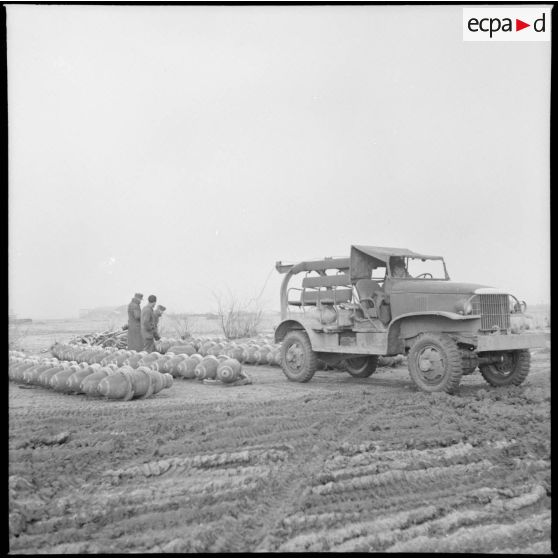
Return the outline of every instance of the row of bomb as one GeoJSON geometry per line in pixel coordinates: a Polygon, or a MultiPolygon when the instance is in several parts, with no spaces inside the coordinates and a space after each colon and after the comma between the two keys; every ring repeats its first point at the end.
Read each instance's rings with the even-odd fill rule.
{"type": "Polygon", "coordinates": [[[191,379],[217,379],[225,383],[231,383],[246,376],[239,361],[226,355],[203,355],[196,353],[189,355],[185,353],[175,355],[170,352],[164,355],[157,352],[150,353],[122,350],[100,349],[93,349],[85,350],[81,347],[77,348],[71,345],[56,344],[51,349],[52,353],[57,357],[66,361],[70,360],[91,366],[96,365],[104,367],[139,369],[145,368],[162,373],[167,373],[176,378],[191,379]]]}
{"type": "Polygon", "coordinates": [[[198,353],[203,344],[207,343],[216,344],[220,344],[224,346],[245,346],[249,344],[260,346],[267,345],[272,347],[277,345],[273,342],[274,337],[273,334],[265,335],[260,335],[255,337],[247,338],[242,341],[238,341],[230,340],[225,337],[196,336],[192,336],[185,338],[162,338],[155,342],[156,350],[161,353],[165,353],[172,350],[171,347],[193,345],[198,353]]]}
{"type": "MultiPolygon", "coordinates": [[[[224,338],[217,338],[197,337],[186,340],[164,339],[156,346],[159,353],[164,354],[199,354],[203,356],[210,355],[220,356],[225,355],[246,364],[281,366],[281,359],[280,352],[281,344],[272,342],[273,336],[259,336],[245,342],[239,343],[229,341],[224,338]]],[[[395,367],[401,364],[405,360],[401,354],[394,357],[390,356],[378,356],[378,366],[395,367]]],[[[325,369],[336,368],[345,369],[343,364],[329,366],[324,362],[318,359],[318,369],[325,369]]]]}
{"type": "Polygon", "coordinates": [[[143,365],[151,367],[152,361],[158,361],[163,357],[169,357],[181,355],[191,356],[196,355],[203,357],[211,355],[219,357],[224,356],[246,364],[280,365],[280,345],[272,346],[266,343],[258,344],[254,342],[239,345],[235,343],[222,343],[211,340],[201,340],[201,342],[191,342],[181,345],[175,345],[163,354],[157,351],[150,353],[144,351],[138,352],[124,349],[108,348],[58,343],[51,347],[51,354],[62,360],[74,360],[78,362],[86,362],[91,364],[96,362],[104,366],[112,362],[118,366],[129,365],[135,368],[143,365]]]}
{"type": "Polygon", "coordinates": [[[191,342],[178,345],[172,345],[165,354],[186,354],[190,356],[196,354],[203,356],[213,355],[218,357],[223,355],[237,360],[246,364],[265,365],[280,365],[280,344],[273,345],[266,342],[257,342],[255,339],[245,343],[226,342],[222,342],[209,339],[198,343],[191,342]]]}
{"type": "Polygon", "coordinates": [[[185,340],[163,339],[156,344],[157,351],[163,354],[171,352],[175,354],[200,354],[204,356],[212,354],[216,356],[225,355],[248,364],[280,365],[280,344],[273,343],[270,336],[261,336],[238,343],[222,337],[213,338],[205,337],[191,337],[185,340]]]}
{"type": "Polygon", "coordinates": [[[144,367],[136,369],[129,367],[118,368],[114,363],[102,366],[98,363],[89,364],[84,362],[80,363],[73,361],[61,361],[56,358],[27,358],[23,353],[9,352],[9,379],[15,382],[50,388],[58,392],[64,393],[83,394],[91,396],[104,396],[109,399],[117,399],[126,400],[150,397],[163,389],[172,387],[173,379],[171,375],[163,373],[144,367]]]}
{"type": "MultiPolygon", "coordinates": [[[[163,372],[167,372],[176,377],[193,378],[192,372],[201,358],[208,356],[215,356],[220,359],[229,358],[245,364],[280,365],[280,344],[272,345],[263,340],[254,340],[243,344],[227,343],[220,339],[195,338],[184,344],[171,346],[165,354],[158,352],[148,353],[144,351],[139,352],[122,349],[66,344],[55,344],[51,349],[52,354],[62,360],[73,360],[77,362],[85,362],[89,364],[98,363],[104,366],[112,363],[119,367],[126,365],[136,368],[144,366],[163,372]],[[187,364],[183,361],[185,356],[194,357],[190,362],[188,369],[179,371],[175,369],[179,364],[182,368],[187,364]]],[[[381,356],[378,360],[378,365],[395,367],[402,363],[404,359],[401,354],[394,357],[381,356]]],[[[319,369],[330,369],[325,363],[318,360],[319,369]]],[[[333,368],[343,368],[342,364],[333,368]]]]}

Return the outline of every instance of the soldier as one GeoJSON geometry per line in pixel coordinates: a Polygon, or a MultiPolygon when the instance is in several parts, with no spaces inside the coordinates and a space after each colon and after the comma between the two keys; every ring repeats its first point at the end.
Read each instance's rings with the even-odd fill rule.
{"type": "Polygon", "coordinates": [[[141,310],[140,306],[143,296],[141,293],[136,293],[132,299],[128,306],[128,325],[127,342],[129,350],[141,351],[143,348],[143,341],[141,331],[141,310]]]}
{"type": "Polygon", "coordinates": [[[163,313],[166,309],[167,308],[161,305],[157,305],[157,306],[154,311],[154,337],[155,341],[160,339],[160,335],[158,327],[159,320],[163,313]]]}
{"type": "Polygon", "coordinates": [[[157,299],[155,295],[149,295],[148,300],[148,304],[141,310],[141,332],[144,344],[142,349],[150,353],[155,350],[154,335],[154,307],[157,299]]]}
{"type": "Polygon", "coordinates": [[[390,258],[390,262],[391,276],[395,278],[410,278],[411,276],[407,271],[405,266],[404,259],[401,257],[394,256],[390,258]]]}

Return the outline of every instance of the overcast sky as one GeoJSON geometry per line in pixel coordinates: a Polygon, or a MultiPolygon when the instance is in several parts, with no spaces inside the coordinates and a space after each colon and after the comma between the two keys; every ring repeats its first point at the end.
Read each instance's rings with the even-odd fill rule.
{"type": "Polygon", "coordinates": [[[20,317],[76,317],[80,308],[127,304],[135,292],[154,293],[170,312],[201,312],[215,310],[214,292],[244,300],[257,296],[264,309],[278,309],[281,276],[274,269],[275,262],[348,255],[351,244],[404,247],[420,252],[444,255],[451,278],[507,288],[531,304],[549,300],[549,163],[550,43],[463,42],[461,6],[88,6],[8,5],[7,10],[9,134],[9,307],[20,317]]]}

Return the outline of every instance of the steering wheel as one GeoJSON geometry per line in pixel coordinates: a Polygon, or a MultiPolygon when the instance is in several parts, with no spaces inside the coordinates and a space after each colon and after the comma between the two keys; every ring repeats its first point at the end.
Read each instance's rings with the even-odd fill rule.
{"type": "Polygon", "coordinates": [[[420,278],[428,276],[432,279],[433,277],[434,276],[430,273],[427,272],[425,273],[420,274],[414,278],[420,278]]]}

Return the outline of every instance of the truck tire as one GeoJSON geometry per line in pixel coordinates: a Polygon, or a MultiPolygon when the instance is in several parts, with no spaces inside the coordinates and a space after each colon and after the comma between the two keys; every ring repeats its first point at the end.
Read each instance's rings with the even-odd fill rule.
{"type": "Polygon", "coordinates": [[[304,331],[298,330],[291,330],[285,337],[281,346],[281,366],[284,373],[289,380],[299,382],[308,382],[313,376],[317,368],[318,360],[316,354],[313,350],[308,336],[304,331]]]}
{"type": "Polygon", "coordinates": [[[356,378],[366,378],[373,374],[376,370],[378,361],[378,355],[365,355],[367,356],[348,358],[344,360],[344,366],[347,372],[352,376],[356,378]]]}
{"type": "Polygon", "coordinates": [[[455,341],[446,334],[424,333],[419,335],[408,354],[408,367],[412,381],[423,391],[432,392],[444,391],[451,394],[457,390],[463,373],[461,353],[455,341]]]}
{"type": "Polygon", "coordinates": [[[487,364],[479,366],[480,371],[484,379],[491,385],[497,387],[512,385],[520,385],[528,375],[530,368],[531,355],[529,349],[523,349],[502,353],[502,362],[495,364],[487,364]]]}

